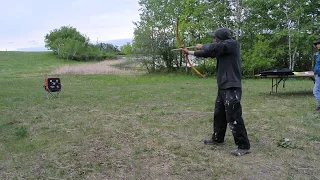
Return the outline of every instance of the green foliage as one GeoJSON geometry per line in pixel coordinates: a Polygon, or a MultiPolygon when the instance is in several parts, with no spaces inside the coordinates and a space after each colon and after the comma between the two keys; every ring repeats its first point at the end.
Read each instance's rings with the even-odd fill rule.
{"type": "Polygon", "coordinates": [[[275,57],[273,57],[274,53],[273,55],[274,50],[271,45],[272,44],[272,40],[268,40],[263,37],[264,36],[259,36],[257,41],[255,42],[254,43],[253,48],[243,52],[243,73],[248,74],[252,73],[252,75],[253,75],[258,72],[265,69],[271,68],[273,63],[275,62],[275,57]]]}
{"type": "Polygon", "coordinates": [[[21,127],[16,127],[14,132],[15,136],[20,137],[18,138],[22,138],[27,137],[28,131],[27,132],[27,127],[23,126],[19,126],[21,127]]]}
{"type": "Polygon", "coordinates": [[[203,61],[203,63],[202,63],[195,68],[201,72],[205,72],[205,75],[208,77],[212,76],[211,77],[216,75],[216,60],[211,58],[205,58],[207,59],[201,58],[198,59],[202,59],[197,61],[203,61]]]}
{"type": "Polygon", "coordinates": [[[45,41],[46,45],[44,45],[55,53],[59,58],[66,59],[81,61],[97,60],[112,59],[116,58],[116,54],[119,52],[118,47],[113,46],[112,44],[100,43],[95,45],[88,42],[91,41],[86,36],[81,34],[74,28],[70,26],[63,26],[59,29],[55,29],[45,36],[45,41]]]}
{"type": "Polygon", "coordinates": [[[81,43],[88,43],[89,41],[90,40],[86,37],[82,35],[74,28],[70,26],[63,26],[59,29],[55,29],[49,32],[51,33],[47,34],[46,33],[45,39],[46,47],[52,50],[57,51],[59,45],[63,45],[63,41],[67,39],[71,39],[77,41],[81,43]]]}
{"type": "Polygon", "coordinates": [[[120,47],[120,51],[125,54],[128,55],[133,54],[133,48],[131,44],[132,43],[128,43],[120,47]]]}
{"type": "MultiPolygon", "coordinates": [[[[266,39],[272,41],[270,47],[274,50],[269,52],[275,61],[271,65],[274,67],[286,67],[298,71],[312,70],[312,43],[316,37],[314,36],[318,33],[314,30],[314,25],[319,23],[319,18],[318,16],[320,12],[316,7],[320,5],[319,1],[312,0],[307,2],[302,0],[296,1],[290,0],[272,1],[252,0],[248,0],[243,3],[247,11],[246,19],[245,19],[243,27],[244,35],[240,38],[242,42],[246,44],[241,50],[250,55],[251,50],[256,43],[262,36],[266,39]]],[[[253,71],[250,68],[247,72],[253,71]]],[[[258,71],[259,69],[254,70],[258,71]]]]}
{"type": "MultiPolygon", "coordinates": [[[[171,1],[149,0],[140,0],[139,2],[142,7],[140,21],[136,23],[134,42],[132,48],[145,57],[144,66],[149,69],[154,70],[160,67],[168,69],[180,69],[183,61],[178,53],[172,54],[164,52],[171,48],[177,48],[180,46],[175,37],[175,25],[178,18],[180,23],[179,30],[180,36],[185,46],[192,46],[198,43],[211,43],[212,39],[208,35],[209,32],[213,32],[216,28],[223,27],[231,29],[233,35],[241,44],[241,49],[243,61],[243,72],[247,75],[251,75],[262,70],[274,67],[281,68],[287,67],[297,71],[302,71],[311,70],[314,61],[312,43],[316,39],[318,39],[320,20],[320,1],[312,0],[308,1],[300,0],[273,0],[269,1],[261,0],[222,0],[224,1],[214,0],[209,1],[201,0],[175,0],[171,1]]],[[[206,71],[212,68],[205,68],[206,64],[199,64],[200,68],[206,71]]],[[[207,74],[213,74],[210,72],[203,72],[207,74]]]]}
{"type": "Polygon", "coordinates": [[[76,29],[70,26],[63,26],[59,29],[55,29],[53,30],[48,34],[46,34],[45,39],[45,46],[51,50],[52,50],[60,56],[61,53],[63,57],[68,57],[70,53],[71,54],[73,54],[81,47],[83,47],[89,44],[89,38],[85,37],[85,36],[80,34],[76,29]],[[67,54],[68,54],[68,55],[64,55],[67,54]]]}
{"type": "Polygon", "coordinates": [[[289,149],[303,149],[303,148],[298,146],[292,142],[293,141],[288,138],[282,138],[278,140],[277,145],[279,147],[289,149]]]}
{"type": "Polygon", "coordinates": [[[99,48],[100,51],[112,52],[115,53],[119,52],[118,47],[111,44],[105,43],[98,43],[95,45],[98,49],[99,48]]]}

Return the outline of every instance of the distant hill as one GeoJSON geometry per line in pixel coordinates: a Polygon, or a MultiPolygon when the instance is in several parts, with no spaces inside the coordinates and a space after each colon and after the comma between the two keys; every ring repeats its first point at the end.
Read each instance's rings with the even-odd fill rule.
{"type": "Polygon", "coordinates": [[[128,43],[128,42],[131,43],[132,43],[132,39],[121,39],[117,40],[113,40],[107,41],[107,43],[112,44],[116,46],[120,46],[119,47],[124,45],[128,43]]]}
{"type": "MultiPolygon", "coordinates": [[[[98,43],[105,43],[112,44],[112,45],[120,47],[128,43],[132,43],[132,39],[118,39],[116,40],[102,41],[98,43]]],[[[43,46],[39,46],[41,47],[33,47],[21,48],[17,48],[16,52],[17,51],[21,51],[34,52],[51,51],[49,50],[43,46]]],[[[92,42],[90,43],[96,44],[96,42],[92,42]]]]}
{"type": "MultiPolygon", "coordinates": [[[[105,43],[112,44],[112,45],[120,47],[128,43],[128,42],[131,43],[132,43],[132,39],[119,39],[115,40],[101,41],[98,42],[99,43],[105,43]]],[[[96,44],[97,42],[96,41],[92,41],[89,43],[96,44]]]]}
{"type": "Polygon", "coordinates": [[[36,52],[49,51],[51,51],[44,47],[30,47],[28,48],[17,48],[17,51],[21,51],[36,52]]]}
{"type": "Polygon", "coordinates": [[[132,43],[132,39],[120,39],[116,40],[110,40],[105,42],[111,44],[112,44],[112,45],[120,47],[128,43],[128,42],[131,43],[132,43]]]}

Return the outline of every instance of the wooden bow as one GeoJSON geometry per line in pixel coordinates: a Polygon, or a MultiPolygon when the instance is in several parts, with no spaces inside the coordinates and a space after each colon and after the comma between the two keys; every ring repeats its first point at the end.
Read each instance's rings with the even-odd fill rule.
{"type": "MultiPolygon", "coordinates": [[[[177,20],[176,29],[176,36],[181,48],[185,48],[185,47],[181,39],[180,40],[179,31],[179,19],[177,20]]],[[[187,62],[194,71],[203,78],[206,78],[206,76],[198,71],[191,63],[189,59],[187,54],[185,54],[185,58],[187,62]]]]}

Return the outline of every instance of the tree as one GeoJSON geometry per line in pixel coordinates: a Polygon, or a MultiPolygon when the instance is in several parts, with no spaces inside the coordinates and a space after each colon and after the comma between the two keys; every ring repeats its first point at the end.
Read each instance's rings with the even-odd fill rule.
{"type": "Polygon", "coordinates": [[[89,40],[86,36],[82,35],[74,28],[70,26],[63,26],[59,29],[55,29],[53,30],[48,34],[46,34],[45,39],[45,47],[53,51],[59,55],[57,56],[60,56],[62,52],[63,55],[61,56],[65,56],[65,54],[68,54],[68,57],[71,53],[74,57],[78,51],[79,53],[80,48],[83,47],[87,46],[89,44],[89,40]]]}
{"type": "MultiPolygon", "coordinates": [[[[320,22],[320,1],[314,0],[203,0],[140,0],[141,10],[141,21],[135,23],[135,37],[132,47],[141,53],[145,59],[146,65],[153,70],[160,68],[175,69],[171,67],[181,67],[182,63],[182,57],[177,53],[171,55],[169,51],[172,46],[179,47],[175,39],[175,25],[178,18],[180,22],[179,30],[180,36],[183,41],[185,46],[194,45],[197,43],[210,43],[211,39],[208,35],[209,32],[213,32],[216,28],[223,27],[231,29],[233,36],[240,42],[243,62],[243,72],[250,74],[269,68],[276,67],[282,68],[287,67],[297,71],[310,70],[313,61],[312,48],[312,41],[318,38],[320,22]]],[[[201,68],[207,64],[201,63],[201,68]]]]}
{"type": "Polygon", "coordinates": [[[259,36],[263,36],[272,48],[272,55],[276,61],[271,65],[274,67],[287,67],[294,70],[300,71],[309,70],[312,63],[310,46],[315,34],[313,30],[315,28],[314,23],[319,22],[319,1],[311,0],[307,1],[301,0],[296,1],[290,0],[243,0],[246,10],[246,14],[244,23],[242,27],[242,35],[239,40],[243,42],[242,50],[248,52],[252,49],[259,36]]]}
{"type": "Polygon", "coordinates": [[[207,34],[205,30],[208,26],[202,26],[204,21],[202,20],[207,17],[202,12],[206,13],[206,4],[209,3],[202,0],[140,0],[139,2],[142,7],[141,10],[142,12],[140,17],[141,21],[135,23],[136,27],[135,29],[133,46],[139,53],[143,55],[143,62],[149,71],[154,71],[164,69],[170,72],[178,70],[185,62],[180,54],[175,53],[170,50],[180,46],[177,41],[175,31],[177,20],[179,19],[180,23],[179,34],[184,43],[185,46],[192,45],[200,41],[204,38],[208,38],[207,34]],[[177,58],[178,55],[181,58],[177,58]]]}
{"type": "Polygon", "coordinates": [[[259,71],[270,68],[275,61],[275,54],[271,52],[273,52],[274,51],[271,44],[272,44],[272,40],[268,40],[263,37],[262,35],[258,36],[258,40],[254,43],[253,48],[249,49],[249,50],[244,52],[243,55],[244,62],[243,65],[243,70],[245,74],[254,75],[255,73],[259,73],[259,71]]]}
{"type": "Polygon", "coordinates": [[[173,3],[177,1],[170,1],[148,0],[140,0],[139,3],[142,7],[141,9],[142,13],[141,12],[140,22],[135,22],[136,27],[134,33],[135,37],[133,43],[133,47],[142,57],[140,59],[149,72],[153,72],[157,70],[167,68],[172,69],[171,57],[173,56],[173,52],[170,51],[174,45],[175,36],[173,35],[174,29],[172,21],[174,16],[173,14],[175,7],[173,3]]]}
{"type": "Polygon", "coordinates": [[[120,47],[120,51],[125,54],[128,55],[133,54],[133,48],[131,44],[131,43],[128,42],[128,43],[120,47]]]}
{"type": "Polygon", "coordinates": [[[94,60],[113,59],[117,58],[115,54],[119,52],[118,47],[114,46],[111,44],[104,43],[100,43],[95,45],[89,43],[89,38],[79,32],[74,28],[70,26],[63,26],[59,29],[55,29],[46,34],[45,39],[45,46],[56,54],[61,58],[65,59],[78,60],[94,60]]]}
{"type": "Polygon", "coordinates": [[[119,51],[118,47],[108,43],[100,43],[96,44],[96,45],[98,49],[99,47],[100,51],[104,51],[112,53],[112,52],[115,53],[119,52],[119,51]]]}

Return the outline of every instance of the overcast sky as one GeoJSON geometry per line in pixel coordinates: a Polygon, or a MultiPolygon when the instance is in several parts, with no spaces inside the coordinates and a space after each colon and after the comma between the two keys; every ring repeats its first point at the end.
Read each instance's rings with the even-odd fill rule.
{"type": "Polygon", "coordinates": [[[40,47],[44,45],[44,36],[51,30],[70,25],[75,28],[81,33],[87,35],[91,41],[104,41],[120,39],[129,39],[133,38],[134,26],[132,22],[140,21],[138,0],[5,0],[1,2],[0,19],[0,50],[16,50],[20,48],[40,47]]]}

